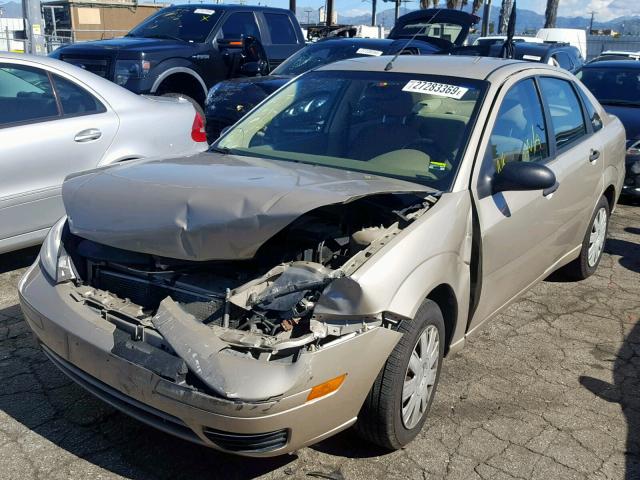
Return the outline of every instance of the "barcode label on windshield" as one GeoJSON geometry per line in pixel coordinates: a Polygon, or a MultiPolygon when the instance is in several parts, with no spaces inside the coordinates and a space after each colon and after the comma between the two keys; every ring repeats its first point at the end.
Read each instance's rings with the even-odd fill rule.
{"type": "Polygon", "coordinates": [[[458,99],[462,98],[469,89],[467,88],[454,85],[432,82],[416,80],[411,80],[403,87],[403,91],[428,94],[458,99]]]}

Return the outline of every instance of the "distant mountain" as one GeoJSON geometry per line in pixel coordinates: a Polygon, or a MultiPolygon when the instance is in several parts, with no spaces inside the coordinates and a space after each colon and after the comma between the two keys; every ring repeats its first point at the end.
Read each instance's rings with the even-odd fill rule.
{"type": "Polygon", "coordinates": [[[0,0],[0,9],[2,9],[2,13],[1,17],[10,18],[22,18],[22,7],[21,3],[13,2],[8,2],[4,3],[0,0]]]}
{"type": "MultiPolygon", "coordinates": [[[[605,29],[610,29],[627,34],[640,34],[640,17],[627,17],[618,18],[605,22],[594,22],[594,28],[605,29]]],[[[520,33],[526,31],[536,31],[544,26],[544,15],[527,9],[517,9],[517,26],[516,31],[520,33]]],[[[572,28],[585,29],[589,28],[590,18],[586,17],[558,17],[556,26],[560,28],[572,28]]],[[[371,20],[371,14],[352,16],[342,15],[338,8],[338,24],[362,24],[369,25],[371,20]]],[[[377,23],[382,25],[386,28],[391,28],[395,21],[393,8],[378,10],[377,17],[377,23]]],[[[310,22],[315,23],[318,19],[318,10],[300,6],[297,10],[297,17],[301,23],[306,23],[307,19],[306,9],[313,10],[309,15],[310,22]]],[[[501,2],[495,2],[491,10],[490,21],[497,27],[501,2]]],[[[401,8],[401,15],[407,13],[413,9],[401,8]]],[[[378,8],[385,6],[384,2],[378,0],[378,8]]],[[[477,14],[482,17],[483,9],[477,14]]]]}

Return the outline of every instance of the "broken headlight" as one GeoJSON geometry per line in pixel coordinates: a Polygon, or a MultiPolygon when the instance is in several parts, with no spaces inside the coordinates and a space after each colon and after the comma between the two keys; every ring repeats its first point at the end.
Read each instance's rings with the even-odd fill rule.
{"type": "Polygon", "coordinates": [[[44,241],[40,251],[40,264],[46,273],[56,284],[76,278],[75,272],[70,258],[67,254],[62,245],[62,236],[66,223],[68,217],[64,216],[51,228],[44,241]]]}

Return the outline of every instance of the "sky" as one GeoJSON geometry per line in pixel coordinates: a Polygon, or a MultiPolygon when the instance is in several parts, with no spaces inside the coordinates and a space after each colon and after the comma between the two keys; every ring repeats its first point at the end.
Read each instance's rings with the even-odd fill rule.
{"type": "MultiPolygon", "coordinates": [[[[591,11],[595,11],[596,20],[605,21],[618,17],[628,15],[640,15],[640,0],[560,0],[558,15],[563,16],[580,16],[589,17],[591,11]]],[[[371,8],[371,0],[335,0],[335,4],[339,14],[349,16],[359,15],[369,13],[371,8]]],[[[517,0],[518,8],[528,9],[543,14],[546,6],[546,0],[517,0]]],[[[288,0],[245,0],[245,3],[259,3],[270,6],[288,8],[288,0]]],[[[326,0],[297,0],[298,7],[312,7],[317,8],[324,4],[326,0]]],[[[378,0],[378,11],[388,8],[392,8],[393,4],[378,0]]],[[[407,2],[407,8],[417,8],[418,0],[407,2]]],[[[501,0],[493,0],[491,5],[499,7],[501,0]]],[[[235,3],[240,0],[225,0],[230,3],[235,3]]],[[[439,0],[440,5],[444,5],[447,0],[439,0]]]]}

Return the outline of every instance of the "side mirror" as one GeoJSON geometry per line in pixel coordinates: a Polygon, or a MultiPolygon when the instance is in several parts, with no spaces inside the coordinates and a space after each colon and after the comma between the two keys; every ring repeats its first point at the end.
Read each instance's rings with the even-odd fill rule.
{"type": "Polygon", "coordinates": [[[506,191],[518,191],[547,190],[556,187],[557,183],[555,175],[552,170],[541,164],[530,162],[515,161],[506,163],[500,172],[496,173],[492,181],[492,191],[495,193],[506,191]]]}
{"type": "Polygon", "coordinates": [[[261,75],[266,68],[264,61],[260,60],[261,61],[255,61],[247,62],[241,65],[240,70],[240,74],[247,76],[256,76],[261,75]]]}

